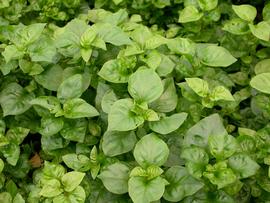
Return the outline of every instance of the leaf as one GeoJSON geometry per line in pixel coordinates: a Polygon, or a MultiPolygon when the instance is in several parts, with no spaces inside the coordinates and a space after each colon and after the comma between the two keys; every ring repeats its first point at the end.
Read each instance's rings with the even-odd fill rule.
{"type": "Polygon", "coordinates": [[[113,131],[127,131],[135,129],[144,123],[144,120],[142,116],[137,115],[133,112],[131,111],[134,106],[133,101],[130,99],[121,99],[117,101],[116,101],[111,108],[111,109],[108,116],[108,130],[113,131]]]}
{"type": "Polygon", "coordinates": [[[74,190],[66,195],[64,194],[63,193],[53,198],[53,203],[63,202],[64,203],[74,202],[79,203],[84,203],[86,198],[85,190],[81,186],[77,186],[74,190]]]}
{"type": "Polygon", "coordinates": [[[87,156],[80,154],[79,155],[75,154],[67,154],[63,156],[62,155],[63,162],[70,168],[76,171],[82,172],[86,172],[86,171],[90,170],[91,166],[90,160],[87,156]]]}
{"type": "Polygon", "coordinates": [[[115,83],[124,83],[128,82],[129,77],[131,73],[130,72],[127,67],[122,66],[122,65],[117,59],[115,60],[110,60],[105,63],[104,64],[98,74],[107,81],[115,83]]]}
{"type": "Polygon", "coordinates": [[[257,11],[255,7],[247,4],[243,4],[241,5],[232,5],[233,12],[234,11],[237,15],[237,16],[244,20],[251,22],[255,19],[257,15],[257,11]]]}
{"type": "Polygon", "coordinates": [[[5,116],[12,115],[16,115],[21,114],[28,110],[31,106],[30,102],[34,97],[33,93],[29,93],[25,90],[19,84],[15,83],[9,83],[0,93],[0,103],[3,110],[4,117],[5,116]]]}
{"type": "Polygon", "coordinates": [[[64,125],[64,120],[61,118],[56,118],[52,116],[53,117],[45,117],[41,119],[41,125],[39,131],[40,134],[44,136],[51,136],[58,133],[63,127],[64,125]]]}
{"type": "Polygon", "coordinates": [[[128,182],[128,189],[129,195],[133,201],[135,203],[147,203],[155,201],[158,201],[162,196],[165,190],[165,180],[160,177],[157,177],[154,179],[146,181],[144,177],[131,177],[128,182]]]}
{"type": "Polygon", "coordinates": [[[162,82],[159,76],[151,69],[139,69],[129,77],[128,86],[128,91],[133,98],[139,102],[147,102],[149,103],[154,101],[160,97],[163,91],[163,87],[162,82]]]}
{"type": "Polygon", "coordinates": [[[208,11],[212,10],[216,8],[218,4],[218,0],[198,0],[198,3],[201,9],[207,11],[208,11]]]}
{"type": "Polygon", "coordinates": [[[200,13],[197,8],[191,5],[186,7],[181,11],[180,12],[180,13],[178,21],[180,23],[186,23],[200,20],[201,17],[202,19],[203,13],[200,13]]]}
{"type": "Polygon", "coordinates": [[[210,94],[210,100],[215,101],[221,100],[230,101],[235,101],[234,97],[232,95],[228,89],[227,89],[223,86],[216,86],[212,91],[210,94]]]}
{"type": "Polygon", "coordinates": [[[50,197],[54,197],[62,193],[64,191],[61,188],[61,184],[57,179],[53,179],[46,182],[46,183],[41,190],[39,194],[42,196],[50,198],[50,197]]]}
{"type": "Polygon", "coordinates": [[[193,54],[195,51],[195,45],[190,39],[177,37],[178,38],[170,39],[168,40],[167,45],[169,49],[173,52],[177,54],[193,54]]]}
{"type": "Polygon", "coordinates": [[[18,50],[18,48],[14,45],[9,45],[7,46],[6,46],[4,51],[2,53],[3,57],[4,56],[6,63],[10,62],[13,59],[19,59],[23,57],[24,54],[25,53],[20,50],[18,50]]]}
{"type": "Polygon", "coordinates": [[[181,166],[174,166],[167,170],[165,174],[166,181],[167,180],[170,184],[165,188],[165,192],[163,196],[167,201],[176,202],[180,201],[186,197],[190,196],[194,194],[198,191],[204,186],[203,183],[202,183],[191,176],[190,176],[185,168],[181,166]]]}
{"type": "Polygon", "coordinates": [[[224,127],[221,119],[219,115],[217,114],[213,114],[209,116],[196,123],[195,125],[188,130],[184,138],[184,145],[187,146],[193,145],[203,147],[207,147],[208,143],[208,137],[211,135],[219,136],[226,135],[227,133],[224,127]]]}
{"type": "Polygon", "coordinates": [[[79,97],[80,97],[83,92],[83,79],[82,75],[78,74],[76,74],[66,79],[62,82],[58,88],[57,93],[57,98],[61,99],[59,100],[61,101],[65,101],[69,99],[73,99],[79,97]]]}
{"type": "Polygon", "coordinates": [[[13,144],[20,145],[23,141],[26,136],[27,136],[30,131],[31,130],[26,128],[20,127],[16,127],[9,129],[6,134],[6,139],[7,137],[9,141],[15,143],[13,144]]]}
{"type": "Polygon", "coordinates": [[[266,21],[261,21],[263,22],[259,22],[257,25],[249,24],[249,27],[253,35],[259,39],[266,41],[269,41],[270,39],[270,23],[266,21]]]}
{"type": "Polygon", "coordinates": [[[203,80],[199,78],[187,78],[185,79],[189,87],[197,94],[202,97],[206,97],[208,95],[209,89],[207,81],[203,80]]]}
{"type": "Polygon", "coordinates": [[[105,155],[110,156],[115,156],[126,153],[132,150],[134,147],[137,141],[135,133],[132,131],[123,132],[111,131],[106,131],[103,136],[102,149],[105,155]]]}
{"type": "Polygon", "coordinates": [[[176,107],[177,106],[178,98],[176,91],[176,90],[173,79],[171,78],[167,78],[162,81],[164,89],[164,90],[161,96],[156,100],[149,105],[151,109],[152,109],[158,112],[169,112],[173,111],[176,107]]]}
{"type": "Polygon", "coordinates": [[[115,163],[111,165],[110,165],[105,169],[98,175],[98,178],[101,179],[106,189],[113,193],[118,194],[123,194],[128,192],[128,183],[129,173],[129,169],[126,165],[119,163],[115,163]]]}
{"type": "Polygon", "coordinates": [[[40,74],[35,76],[35,81],[42,86],[47,89],[53,91],[57,91],[57,90],[60,85],[62,81],[63,71],[62,67],[58,65],[52,65],[54,66],[47,67],[45,71],[44,71],[40,74]]]}
{"type": "Polygon", "coordinates": [[[101,106],[103,111],[108,114],[110,112],[111,108],[113,105],[116,100],[117,102],[117,96],[114,92],[113,90],[110,90],[106,92],[102,98],[101,102],[101,106]]]}
{"type": "Polygon", "coordinates": [[[1,152],[6,159],[6,160],[10,165],[15,166],[17,163],[19,159],[20,153],[20,147],[14,143],[11,143],[5,146],[1,147],[1,152]]]}
{"type": "Polygon", "coordinates": [[[135,147],[134,152],[134,157],[138,164],[143,167],[145,168],[152,165],[158,166],[162,166],[166,161],[169,155],[169,149],[166,143],[162,140],[152,133],[152,134],[145,135],[145,136],[138,141],[135,147]]]}
{"type": "Polygon", "coordinates": [[[210,135],[208,139],[209,147],[211,153],[215,158],[219,160],[228,158],[234,154],[237,150],[238,149],[238,145],[236,140],[233,136],[229,135],[224,135],[220,136],[210,135]]]}
{"type": "Polygon", "coordinates": [[[228,50],[222,47],[213,45],[207,45],[209,46],[204,46],[197,48],[197,53],[199,58],[203,64],[208,66],[215,67],[227,67],[236,62],[237,60],[238,59],[234,58],[228,50]]]}
{"type": "Polygon", "coordinates": [[[260,167],[258,164],[247,155],[245,154],[237,154],[232,156],[231,156],[228,161],[228,163],[229,167],[233,169],[239,176],[241,178],[246,178],[252,176],[256,174],[260,167]]]}
{"type": "Polygon", "coordinates": [[[266,73],[270,72],[269,68],[270,64],[270,59],[265,59],[263,60],[258,62],[255,67],[254,70],[256,74],[257,75],[262,73],[266,73]]]}
{"type": "Polygon", "coordinates": [[[63,175],[61,179],[61,182],[64,187],[64,190],[68,192],[70,192],[74,190],[82,181],[85,175],[85,173],[73,171],[71,172],[69,172],[63,175]]]}
{"type": "Polygon", "coordinates": [[[270,73],[263,73],[259,74],[252,78],[250,82],[250,86],[259,91],[267,94],[270,94],[270,90],[269,86],[270,80],[270,73]]]}
{"type": "Polygon", "coordinates": [[[186,119],[187,117],[187,113],[176,113],[178,114],[174,114],[171,116],[162,118],[158,121],[150,122],[149,125],[150,129],[157,133],[165,135],[166,134],[168,134],[178,129],[183,123],[186,119]]]}
{"type": "Polygon", "coordinates": [[[75,141],[82,143],[84,140],[86,132],[87,127],[87,123],[85,119],[81,118],[77,119],[66,119],[64,123],[64,126],[60,132],[60,133],[63,137],[64,138],[68,140],[75,141]]]}
{"type": "Polygon", "coordinates": [[[66,101],[63,106],[64,114],[65,117],[68,118],[73,119],[87,117],[94,117],[99,115],[99,113],[93,106],[89,104],[84,100],[79,98],[74,98],[76,99],[71,99],[66,101]]]}

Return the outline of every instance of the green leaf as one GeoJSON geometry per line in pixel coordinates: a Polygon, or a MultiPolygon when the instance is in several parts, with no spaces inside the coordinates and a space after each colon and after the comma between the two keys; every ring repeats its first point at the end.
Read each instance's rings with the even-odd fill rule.
{"type": "Polygon", "coordinates": [[[80,52],[82,57],[85,62],[88,62],[90,60],[93,50],[90,48],[81,48],[80,52]]]}
{"type": "Polygon", "coordinates": [[[228,163],[229,167],[233,169],[239,176],[241,178],[246,178],[252,176],[256,174],[260,167],[255,161],[251,159],[248,155],[244,154],[238,154],[231,156],[228,161],[228,163]]]}
{"type": "Polygon", "coordinates": [[[25,203],[25,201],[21,194],[19,193],[17,193],[13,200],[13,203],[25,203]]]}
{"type": "Polygon", "coordinates": [[[257,11],[255,7],[247,4],[243,4],[241,5],[232,5],[233,12],[234,11],[237,15],[237,16],[244,20],[251,22],[255,19],[257,15],[257,11]]]}
{"type": "Polygon", "coordinates": [[[31,100],[30,104],[32,105],[36,105],[44,108],[50,111],[50,113],[54,114],[60,112],[61,112],[61,107],[59,99],[55,98],[57,97],[49,96],[41,96],[36,98],[32,100],[31,100]]]}
{"type": "Polygon", "coordinates": [[[59,180],[55,179],[53,179],[48,181],[47,181],[43,187],[42,188],[39,194],[42,196],[47,197],[49,198],[54,197],[62,193],[64,191],[61,188],[61,184],[59,180]]]}
{"type": "Polygon", "coordinates": [[[180,23],[186,23],[200,20],[203,16],[203,13],[200,13],[197,8],[191,5],[192,6],[188,6],[186,7],[181,11],[180,12],[180,13],[178,21],[180,23]]]}
{"type": "Polygon", "coordinates": [[[187,117],[187,113],[176,113],[178,114],[174,114],[171,116],[162,118],[158,121],[150,122],[149,125],[150,129],[157,133],[165,135],[166,134],[168,134],[178,129],[183,123],[186,119],[187,117]]]}
{"type": "Polygon", "coordinates": [[[9,46],[6,46],[4,51],[2,53],[3,57],[4,56],[6,63],[10,62],[13,59],[19,59],[23,57],[24,53],[23,51],[19,50],[18,49],[16,46],[12,45],[7,45],[9,46]]]}
{"type": "Polygon", "coordinates": [[[134,157],[137,162],[141,166],[145,168],[152,165],[158,166],[162,166],[166,161],[169,155],[169,149],[166,143],[162,140],[152,133],[152,134],[145,135],[145,136],[138,141],[135,147],[134,152],[134,157]]]}
{"type": "Polygon", "coordinates": [[[201,9],[207,11],[208,11],[212,10],[216,8],[218,4],[218,0],[198,0],[198,3],[201,9]]]}
{"type": "Polygon", "coordinates": [[[158,201],[162,196],[165,190],[165,181],[164,179],[160,177],[156,177],[156,178],[151,180],[147,180],[146,181],[144,177],[131,177],[128,182],[128,189],[129,195],[133,201],[135,203],[147,203],[155,201],[158,201]]]}
{"type": "Polygon", "coordinates": [[[74,190],[82,181],[85,175],[85,173],[73,171],[71,172],[69,172],[63,175],[61,179],[61,182],[64,187],[64,190],[68,192],[70,192],[74,190]]]}
{"type": "Polygon", "coordinates": [[[87,127],[87,122],[84,118],[81,118],[77,119],[66,119],[64,122],[64,126],[60,133],[63,137],[64,138],[68,140],[75,141],[82,143],[84,141],[87,127]]]}
{"type": "Polygon", "coordinates": [[[42,176],[41,183],[44,185],[48,180],[61,179],[61,178],[66,172],[66,170],[62,165],[54,163],[51,163],[47,161],[45,161],[43,170],[42,171],[42,176]]]}
{"type": "Polygon", "coordinates": [[[97,23],[92,26],[92,27],[96,32],[104,41],[112,44],[116,46],[127,45],[131,43],[131,41],[126,33],[124,32],[118,27],[108,23],[97,23]]]}
{"type": "Polygon", "coordinates": [[[259,74],[252,78],[250,82],[251,87],[252,87],[257,90],[264,93],[269,94],[270,94],[270,73],[262,73],[260,74],[259,74]]]}
{"type": "MultiPolygon", "coordinates": [[[[18,33],[20,36],[20,44],[23,44],[25,46],[30,44],[36,41],[41,35],[41,34],[43,31],[46,24],[44,23],[37,23],[26,26],[22,29],[20,33],[18,33]]],[[[14,42],[16,44],[17,44],[15,40],[14,42]]]]}
{"type": "Polygon", "coordinates": [[[4,116],[11,115],[16,115],[21,114],[28,110],[31,106],[30,102],[34,97],[33,93],[29,93],[25,90],[19,84],[15,83],[9,83],[0,93],[0,103],[3,110],[3,112],[4,116]]]}
{"type": "Polygon", "coordinates": [[[162,81],[161,80],[157,73],[154,72],[154,70],[150,69],[141,68],[134,73],[129,77],[128,86],[128,91],[133,98],[139,102],[147,102],[149,103],[154,101],[160,97],[162,95],[163,89],[162,81]]]}
{"type": "Polygon", "coordinates": [[[64,126],[64,122],[63,118],[56,118],[52,116],[50,117],[43,117],[41,120],[41,125],[39,131],[40,134],[46,136],[51,136],[58,133],[63,127],[64,126]]]}
{"type": "Polygon", "coordinates": [[[186,167],[189,173],[194,176],[194,177],[199,178],[201,177],[206,165],[208,164],[209,160],[208,154],[205,151],[205,150],[199,147],[192,146],[192,147],[185,148],[182,152],[181,157],[182,158],[186,160],[186,167]]]}
{"type": "Polygon", "coordinates": [[[193,54],[195,51],[195,44],[191,40],[187,38],[183,38],[177,37],[178,38],[170,39],[168,40],[167,45],[169,49],[173,52],[177,54],[193,54]]]}
{"type": "Polygon", "coordinates": [[[120,61],[116,59],[113,60],[110,60],[105,63],[104,64],[98,74],[100,76],[106,80],[113,83],[124,83],[128,82],[129,77],[131,73],[127,67],[122,66],[122,64],[118,62],[120,61]]]}
{"type": "Polygon", "coordinates": [[[220,136],[210,135],[208,139],[209,147],[209,149],[211,153],[215,158],[219,160],[228,158],[234,154],[237,150],[238,149],[238,145],[236,140],[233,136],[229,135],[222,135],[220,136]]]}
{"type": "Polygon", "coordinates": [[[266,73],[270,72],[269,68],[270,64],[270,59],[265,59],[263,60],[258,62],[255,67],[254,70],[256,74],[257,75],[262,73],[266,73]]]}
{"type": "Polygon", "coordinates": [[[176,108],[178,100],[178,96],[176,92],[176,89],[174,84],[174,80],[171,78],[167,78],[162,81],[164,89],[164,90],[161,96],[156,100],[149,105],[151,109],[152,109],[158,112],[170,112],[174,110],[176,108]]]}
{"type": "Polygon", "coordinates": [[[203,46],[197,47],[197,53],[200,60],[204,65],[215,67],[225,67],[229,66],[237,61],[237,59],[232,56],[230,52],[226,49],[222,47],[214,45],[206,45],[208,46],[203,46]]]}
{"type": "Polygon", "coordinates": [[[83,92],[83,78],[81,74],[76,74],[66,79],[62,82],[58,88],[57,93],[57,98],[58,98],[62,101],[66,101],[66,100],[75,98],[80,97],[83,92]]]}
{"type": "Polygon", "coordinates": [[[84,203],[86,198],[85,190],[81,186],[77,186],[74,190],[66,194],[63,194],[63,193],[53,198],[53,203],[60,203],[58,202],[67,203],[73,202],[80,203],[84,203]]]}
{"type": "Polygon", "coordinates": [[[53,65],[48,67],[47,67],[45,71],[44,71],[40,74],[35,76],[35,81],[42,86],[47,89],[53,91],[57,91],[57,90],[60,85],[62,81],[63,71],[62,67],[58,65],[53,65]]]}
{"type": "Polygon", "coordinates": [[[249,27],[253,35],[259,39],[266,41],[269,41],[270,39],[270,23],[266,21],[261,21],[263,22],[259,22],[257,25],[249,24],[249,27]]]}
{"type": "Polygon", "coordinates": [[[128,183],[129,173],[129,169],[126,165],[119,163],[114,163],[114,164],[107,166],[98,176],[99,179],[101,179],[106,189],[113,193],[118,194],[123,194],[128,192],[128,183]]]}
{"type": "Polygon", "coordinates": [[[211,135],[220,136],[225,135],[227,134],[226,130],[223,125],[222,121],[219,115],[217,114],[213,114],[209,116],[196,123],[195,125],[188,130],[184,138],[184,145],[187,146],[193,145],[202,147],[206,148],[208,145],[208,137],[211,135]]]}
{"type": "Polygon", "coordinates": [[[99,113],[93,106],[89,104],[84,100],[80,98],[74,98],[76,99],[71,99],[66,101],[63,106],[64,114],[65,117],[68,118],[73,119],[87,117],[94,117],[99,115],[99,113]]]}
{"type": "Polygon", "coordinates": [[[126,153],[132,150],[134,147],[137,141],[135,133],[132,131],[123,132],[111,131],[106,131],[103,136],[102,147],[102,149],[105,155],[110,156],[115,156],[126,153]]]}
{"type": "Polygon", "coordinates": [[[210,96],[210,100],[215,101],[221,100],[230,101],[235,101],[234,97],[232,95],[228,89],[227,89],[223,86],[217,86],[211,91],[210,96]]]}
{"type": "Polygon", "coordinates": [[[203,174],[205,177],[209,179],[211,183],[217,185],[218,187],[218,189],[220,189],[233,183],[237,180],[237,178],[236,176],[230,168],[227,168],[227,166],[226,162],[219,162],[214,165],[215,166],[209,165],[206,167],[206,171],[203,174]]]}
{"type": "Polygon", "coordinates": [[[130,99],[121,99],[117,101],[116,101],[111,108],[111,109],[108,116],[108,130],[113,131],[127,131],[135,129],[144,123],[144,120],[142,116],[138,115],[137,115],[131,110],[134,108],[134,104],[132,100],[130,99]]]}
{"type": "Polygon", "coordinates": [[[102,98],[101,102],[101,106],[103,111],[108,114],[110,112],[112,105],[113,107],[114,102],[118,101],[116,100],[118,99],[116,94],[115,94],[113,90],[108,90],[104,95],[102,98]]]}
{"type": "Polygon", "coordinates": [[[12,142],[17,145],[20,145],[23,141],[26,136],[27,136],[30,131],[31,130],[26,128],[20,127],[15,127],[10,129],[9,129],[6,134],[6,136],[10,142],[12,142]]]}
{"type": "Polygon", "coordinates": [[[90,159],[86,156],[81,154],[77,155],[78,154],[67,154],[63,156],[62,155],[63,162],[70,168],[76,171],[84,172],[88,171],[91,167],[90,159]]]}
{"type": "Polygon", "coordinates": [[[4,168],[4,164],[5,165],[3,160],[1,158],[0,161],[0,172],[1,174],[4,168]]]}
{"type": "Polygon", "coordinates": [[[249,27],[247,22],[239,18],[234,18],[232,19],[231,19],[225,22],[223,27],[222,29],[235,35],[244,35],[250,32],[249,27]]]}
{"type": "Polygon", "coordinates": [[[207,96],[209,91],[208,82],[199,78],[185,78],[186,81],[189,87],[197,94],[201,97],[205,97],[207,96]]]}
{"type": "Polygon", "coordinates": [[[0,195],[0,202],[5,203],[12,203],[12,196],[7,192],[1,192],[0,195]]]}
{"type": "Polygon", "coordinates": [[[29,61],[22,59],[19,60],[19,65],[22,70],[24,73],[28,73],[30,75],[37,75],[44,71],[44,70],[41,65],[37,64],[38,63],[33,63],[29,61]]]}
{"type": "Polygon", "coordinates": [[[5,146],[1,147],[0,151],[1,151],[3,155],[6,159],[6,160],[10,165],[15,166],[17,163],[19,159],[20,153],[20,148],[17,144],[13,143],[11,143],[5,146]]]}
{"type": "Polygon", "coordinates": [[[204,186],[203,183],[202,183],[191,176],[190,176],[185,168],[181,166],[174,166],[167,170],[166,174],[165,172],[165,177],[169,184],[165,189],[165,192],[163,196],[167,201],[176,202],[178,202],[185,198],[194,194],[198,191],[204,186]]]}

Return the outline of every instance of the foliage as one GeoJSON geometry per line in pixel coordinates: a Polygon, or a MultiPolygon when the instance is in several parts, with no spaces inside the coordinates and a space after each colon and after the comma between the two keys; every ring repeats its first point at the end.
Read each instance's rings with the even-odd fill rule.
{"type": "Polygon", "coordinates": [[[270,2],[261,0],[94,0],[1,0],[0,6],[0,203],[84,203],[161,203],[172,202],[227,203],[270,202],[270,57],[270,2]]]}

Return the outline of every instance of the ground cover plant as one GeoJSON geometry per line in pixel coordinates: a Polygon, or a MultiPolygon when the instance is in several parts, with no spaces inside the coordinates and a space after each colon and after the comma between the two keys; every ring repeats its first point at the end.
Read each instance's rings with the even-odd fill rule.
{"type": "Polygon", "coordinates": [[[0,198],[0,203],[84,203],[166,203],[171,202],[194,203],[261,203],[270,202],[270,24],[270,1],[258,0],[101,0],[1,0],[0,5],[0,198]]]}

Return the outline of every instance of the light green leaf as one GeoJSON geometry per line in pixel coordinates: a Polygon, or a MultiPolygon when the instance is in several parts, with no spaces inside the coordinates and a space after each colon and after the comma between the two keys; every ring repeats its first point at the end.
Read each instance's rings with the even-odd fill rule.
{"type": "Polygon", "coordinates": [[[25,201],[23,197],[22,197],[20,193],[17,193],[13,200],[13,203],[25,203],[25,201]]]}
{"type": "Polygon", "coordinates": [[[61,106],[59,101],[60,100],[55,97],[51,96],[41,96],[36,98],[32,100],[31,100],[30,104],[32,105],[36,105],[44,108],[50,111],[50,113],[54,114],[60,112],[61,110],[61,106]]]}
{"type": "Polygon", "coordinates": [[[208,154],[205,151],[205,150],[199,147],[192,146],[192,147],[185,148],[182,152],[181,157],[182,158],[186,160],[186,162],[185,164],[188,171],[191,175],[197,178],[199,178],[201,177],[206,165],[208,164],[209,160],[208,154]]]}
{"type": "Polygon", "coordinates": [[[218,186],[218,189],[220,189],[229,185],[235,182],[237,179],[236,175],[233,172],[230,168],[227,168],[227,166],[226,162],[219,162],[214,165],[209,165],[206,167],[206,171],[203,173],[204,177],[208,178],[212,184],[214,184],[218,186]]]}
{"type": "Polygon", "coordinates": [[[208,11],[212,10],[216,8],[218,4],[218,0],[198,0],[198,3],[201,9],[207,11],[208,11]]]}
{"type": "Polygon", "coordinates": [[[123,194],[128,192],[128,183],[129,173],[129,169],[126,165],[119,163],[115,163],[111,165],[110,165],[98,175],[98,178],[101,179],[106,189],[113,193],[118,194],[123,194]]]}
{"type": "Polygon", "coordinates": [[[26,136],[27,136],[30,131],[31,130],[26,128],[20,127],[15,127],[10,129],[9,129],[6,134],[6,136],[10,142],[13,142],[15,144],[20,145],[23,141],[26,136]]]}
{"type": "Polygon", "coordinates": [[[198,78],[187,78],[185,79],[189,87],[197,94],[201,97],[205,97],[207,96],[209,91],[208,82],[202,79],[198,78]]]}
{"type": "Polygon", "coordinates": [[[18,49],[15,45],[9,45],[5,47],[5,49],[2,53],[3,57],[4,56],[6,63],[10,62],[13,59],[19,59],[23,57],[24,53],[23,51],[19,50],[18,49]]]}
{"type": "Polygon", "coordinates": [[[80,154],[79,155],[75,154],[67,154],[63,156],[62,155],[63,162],[70,168],[76,171],[85,172],[89,170],[90,170],[91,166],[90,160],[87,156],[80,154]]]}
{"type": "Polygon", "coordinates": [[[94,117],[99,115],[99,113],[93,106],[89,104],[84,100],[80,98],[74,98],[76,99],[71,99],[66,101],[63,106],[64,114],[65,117],[68,118],[73,119],[87,117],[94,117]]]}
{"type": "Polygon", "coordinates": [[[213,114],[201,120],[188,130],[184,139],[184,145],[187,146],[193,145],[198,146],[205,148],[208,146],[208,137],[211,135],[220,136],[225,135],[227,134],[226,130],[223,125],[222,121],[219,115],[217,114],[213,114]]]}
{"type": "Polygon", "coordinates": [[[106,131],[103,136],[102,147],[102,149],[105,155],[110,156],[115,156],[126,153],[132,150],[134,147],[137,141],[135,133],[132,131],[123,132],[111,131],[106,131]]]}
{"type": "Polygon", "coordinates": [[[176,88],[175,87],[173,78],[167,78],[162,81],[164,91],[160,97],[149,105],[151,109],[152,109],[158,112],[170,112],[174,110],[176,108],[178,100],[178,96],[176,92],[176,88]]]}
{"type": "Polygon", "coordinates": [[[128,189],[129,195],[133,201],[135,203],[147,203],[155,201],[158,201],[162,196],[165,190],[165,183],[166,183],[164,179],[160,177],[156,177],[156,178],[151,180],[147,180],[143,177],[131,177],[128,182],[128,189]]]}
{"type": "Polygon", "coordinates": [[[102,109],[105,113],[109,113],[111,108],[113,105],[116,100],[117,102],[117,97],[113,90],[110,90],[106,92],[103,97],[101,101],[101,105],[102,109]]]}
{"type": "Polygon", "coordinates": [[[31,106],[30,102],[34,97],[33,93],[29,93],[25,90],[19,84],[15,83],[9,83],[0,93],[0,103],[3,110],[3,112],[4,116],[11,115],[16,115],[21,114],[28,110],[31,106]]]}
{"type": "Polygon", "coordinates": [[[64,126],[64,122],[63,118],[56,118],[53,116],[49,117],[43,117],[41,120],[41,125],[39,131],[40,134],[46,136],[51,136],[58,133],[63,127],[64,126]]]}
{"type": "Polygon", "coordinates": [[[50,197],[54,197],[62,193],[64,191],[61,188],[61,184],[57,179],[54,179],[47,181],[45,185],[42,188],[39,194],[42,196],[50,198],[50,197]]]}
{"type": "Polygon", "coordinates": [[[60,85],[62,81],[63,71],[62,67],[58,65],[53,65],[45,68],[47,69],[40,74],[35,76],[35,81],[42,86],[47,89],[53,91],[57,91],[57,90],[60,85]]]}
{"type": "Polygon", "coordinates": [[[1,192],[0,195],[0,202],[3,203],[12,203],[12,196],[7,192],[1,192]]]}
{"type": "Polygon", "coordinates": [[[84,140],[86,132],[87,126],[87,121],[83,118],[79,118],[77,119],[65,119],[64,123],[64,127],[63,128],[60,132],[60,133],[63,137],[64,138],[68,140],[75,141],[82,143],[84,140]]]}
{"type": "Polygon", "coordinates": [[[62,82],[58,88],[57,93],[57,98],[58,98],[62,101],[66,101],[66,100],[75,98],[80,97],[83,92],[83,78],[81,74],[76,74],[66,79],[62,82]]]}
{"type": "Polygon", "coordinates": [[[266,41],[269,41],[270,39],[270,23],[266,21],[261,21],[263,22],[259,22],[257,25],[249,24],[249,27],[253,35],[259,39],[266,41]]]}
{"type": "Polygon", "coordinates": [[[112,59],[114,60],[110,60],[105,63],[104,64],[98,74],[100,76],[106,80],[113,83],[124,83],[128,82],[129,77],[131,73],[129,69],[126,67],[122,66],[122,64],[116,59],[112,59]]]}
{"type": "Polygon", "coordinates": [[[210,94],[210,100],[215,101],[221,100],[230,101],[235,101],[234,97],[232,95],[228,89],[227,89],[223,86],[216,86],[212,91],[210,94]]]}
{"type": "MultiPolygon", "coordinates": [[[[36,23],[28,26],[26,26],[17,34],[20,36],[20,40],[19,43],[24,45],[25,46],[30,44],[36,41],[41,35],[41,34],[43,31],[46,24],[44,23],[36,23]]],[[[14,43],[18,45],[15,40],[14,43]]]]}
{"type": "Polygon", "coordinates": [[[181,166],[173,166],[165,173],[165,177],[169,184],[165,189],[165,192],[163,196],[167,201],[176,202],[178,202],[185,198],[194,194],[203,187],[203,183],[202,183],[191,176],[189,174],[185,168],[181,166]]]}
{"type": "Polygon", "coordinates": [[[128,86],[128,91],[133,98],[139,102],[147,102],[149,103],[154,101],[160,97],[163,91],[163,87],[161,79],[155,71],[151,69],[141,68],[134,73],[129,77],[128,86]]]}
{"type": "Polygon", "coordinates": [[[229,167],[233,169],[239,176],[241,178],[246,178],[252,176],[256,174],[260,167],[255,161],[251,159],[248,155],[244,154],[238,154],[231,156],[228,161],[228,163],[229,167]]]}
{"type": "Polygon", "coordinates": [[[53,198],[53,203],[72,203],[70,202],[79,203],[84,203],[86,198],[85,190],[81,186],[77,186],[75,189],[67,194],[63,194],[63,193],[53,198]]]}
{"type": "Polygon", "coordinates": [[[259,74],[252,78],[250,82],[251,87],[252,87],[257,90],[264,93],[269,94],[270,94],[270,73],[262,73],[260,74],[259,74]]]}
{"type": "Polygon", "coordinates": [[[61,179],[61,182],[64,187],[64,190],[68,192],[70,192],[74,190],[82,181],[85,175],[85,173],[73,171],[71,172],[69,172],[63,175],[61,179]]]}
{"type": "Polygon", "coordinates": [[[269,73],[270,71],[270,59],[265,59],[263,60],[258,62],[255,67],[254,70],[256,74],[257,75],[263,73],[269,73]]]}
{"type": "Polygon", "coordinates": [[[168,48],[173,52],[177,54],[193,54],[195,51],[195,45],[190,39],[177,37],[178,38],[169,39],[167,43],[168,48]]]}
{"type": "Polygon", "coordinates": [[[191,5],[186,7],[181,11],[180,12],[180,13],[178,21],[180,23],[186,23],[196,21],[198,21],[201,17],[202,19],[203,13],[200,13],[197,8],[191,5]]]}
{"type": "Polygon", "coordinates": [[[150,134],[146,135],[138,141],[135,147],[134,152],[134,156],[135,160],[139,163],[139,165],[145,168],[152,165],[158,166],[162,166],[166,161],[169,155],[169,149],[166,143],[154,134],[150,134]]]}
{"type": "Polygon", "coordinates": [[[19,159],[20,153],[20,149],[19,145],[18,145],[14,143],[11,143],[5,146],[1,147],[1,151],[3,155],[6,159],[6,160],[10,165],[15,166],[17,163],[19,159]]]}
{"type": "Polygon", "coordinates": [[[235,35],[244,35],[250,32],[249,27],[247,22],[239,18],[234,18],[232,19],[231,19],[225,22],[223,27],[222,29],[235,35]]]}
{"type": "Polygon", "coordinates": [[[187,117],[187,113],[176,113],[178,114],[174,114],[171,116],[162,118],[158,121],[150,122],[149,125],[150,129],[154,131],[155,132],[165,135],[166,134],[168,134],[178,129],[183,123],[185,121],[187,117]]]}
{"type": "Polygon", "coordinates": [[[197,47],[197,52],[198,56],[202,63],[208,66],[217,67],[225,67],[229,66],[237,61],[237,59],[232,56],[228,50],[222,47],[214,45],[209,45],[205,46],[201,46],[197,47]]]}
{"type": "Polygon", "coordinates": [[[121,99],[117,101],[116,101],[111,108],[111,109],[108,116],[108,130],[113,131],[127,131],[135,129],[144,123],[144,120],[142,116],[138,115],[131,111],[134,107],[134,102],[130,99],[121,99]]]}
{"type": "Polygon", "coordinates": [[[88,62],[89,61],[92,54],[92,51],[94,51],[90,48],[81,48],[80,51],[82,57],[85,62],[88,62]]]}
{"type": "Polygon", "coordinates": [[[257,12],[256,8],[253,6],[247,4],[243,4],[241,5],[232,5],[233,12],[234,11],[237,15],[237,16],[244,20],[251,22],[256,18],[257,12]]]}

